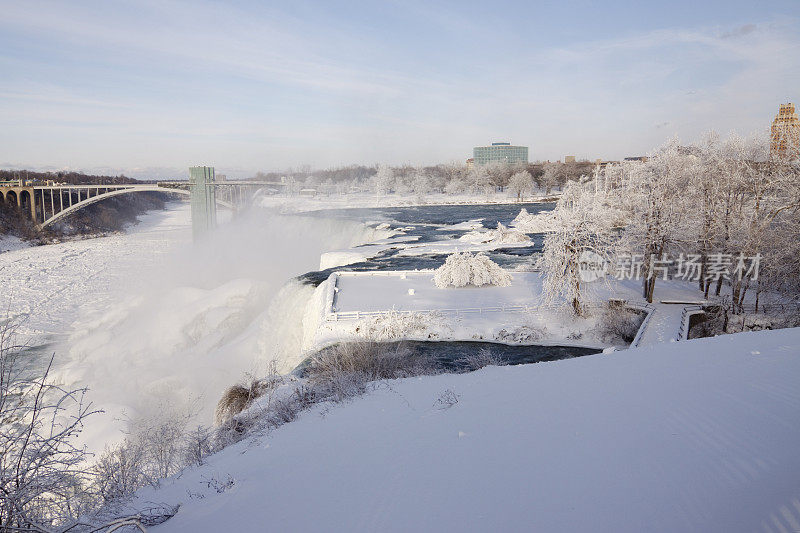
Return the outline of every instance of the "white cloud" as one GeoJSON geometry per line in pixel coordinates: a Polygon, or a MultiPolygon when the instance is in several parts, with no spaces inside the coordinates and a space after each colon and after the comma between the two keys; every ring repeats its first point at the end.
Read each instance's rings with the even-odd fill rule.
{"type": "MultiPolygon", "coordinates": [[[[800,40],[797,21],[756,21],[727,28],[711,27],[665,29],[625,34],[612,39],[589,39],[565,46],[521,48],[485,64],[470,55],[485,40],[502,38],[464,16],[453,20],[447,38],[463,33],[464,57],[454,57],[452,62],[418,64],[402,60],[414,41],[413,31],[403,44],[371,39],[340,26],[291,15],[271,7],[248,13],[226,5],[172,1],[120,4],[122,11],[64,2],[14,3],[5,6],[0,27],[27,33],[33,41],[51,39],[59,45],[21,58],[0,51],[0,65],[13,75],[0,80],[0,158],[21,163],[120,168],[183,168],[199,158],[237,169],[272,169],[308,163],[319,166],[378,161],[424,163],[467,158],[473,145],[504,137],[531,146],[532,158],[555,159],[571,152],[583,157],[615,158],[643,152],[662,143],[666,132],[690,139],[707,129],[750,131],[769,122],[778,103],[800,87],[800,40]],[[71,76],[55,75],[51,62],[71,76]],[[468,70],[456,66],[473,61],[468,70]]],[[[447,9],[419,2],[409,6],[397,3],[392,7],[443,25],[450,19],[447,9]]]]}

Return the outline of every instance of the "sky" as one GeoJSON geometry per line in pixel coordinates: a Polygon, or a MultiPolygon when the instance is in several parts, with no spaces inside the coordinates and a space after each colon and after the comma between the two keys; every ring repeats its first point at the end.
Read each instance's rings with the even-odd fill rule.
{"type": "Polygon", "coordinates": [[[563,160],[564,156],[611,159],[647,153],[675,136],[689,143],[708,130],[746,134],[766,131],[781,102],[800,102],[800,4],[799,0],[751,1],[457,1],[409,0],[366,1],[210,2],[201,0],[87,1],[0,0],[0,168],[68,169],[151,178],[184,176],[191,165],[208,164],[234,177],[298,167],[327,168],[353,164],[430,164],[464,160],[472,155],[472,147],[502,140],[529,147],[530,160],[563,160]]]}

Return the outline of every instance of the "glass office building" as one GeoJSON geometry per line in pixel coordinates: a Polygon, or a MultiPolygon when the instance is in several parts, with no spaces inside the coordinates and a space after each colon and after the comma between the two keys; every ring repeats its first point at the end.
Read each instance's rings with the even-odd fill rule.
{"type": "Polygon", "coordinates": [[[528,163],[528,147],[524,146],[514,146],[506,142],[493,143],[489,146],[474,147],[473,154],[474,164],[479,165],[484,165],[493,162],[500,162],[508,164],[521,163],[528,163]]]}

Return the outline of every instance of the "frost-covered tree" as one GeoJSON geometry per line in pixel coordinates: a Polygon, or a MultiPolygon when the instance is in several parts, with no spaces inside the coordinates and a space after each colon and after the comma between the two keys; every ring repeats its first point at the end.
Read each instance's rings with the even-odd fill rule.
{"type": "Polygon", "coordinates": [[[694,158],[683,153],[677,139],[673,139],[656,152],[645,162],[635,162],[626,169],[630,179],[624,189],[618,189],[614,200],[617,205],[624,210],[627,220],[622,242],[622,251],[633,256],[641,256],[642,295],[648,302],[652,302],[657,277],[656,262],[666,255],[676,251],[678,240],[684,229],[686,209],[682,207],[685,192],[690,185],[695,167],[694,158]]]}
{"type": "Polygon", "coordinates": [[[392,189],[396,194],[405,195],[413,191],[413,186],[411,181],[413,178],[404,172],[395,172],[394,183],[392,189]]]}
{"type": "Polygon", "coordinates": [[[491,194],[494,190],[494,187],[491,176],[486,167],[482,165],[476,165],[470,172],[468,178],[471,190],[475,194],[483,193],[487,195],[491,194]]]}
{"type": "Polygon", "coordinates": [[[460,177],[456,177],[447,182],[444,188],[445,192],[452,195],[457,194],[461,194],[465,192],[469,189],[469,185],[467,181],[460,177]]]}
{"type": "Polygon", "coordinates": [[[543,166],[543,174],[541,178],[541,184],[544,189],[546,194],[550,194],[553,188],[559,184],[562,172],[560,163],[545,163],[543,166]]]}
{"type": "Polygon", "coordinates": [[[289,175],[290,176],[283,176],[282,180],[285,186],[285,190],[288,194],[293,195],[297,195],[299,192],[301,187],[300,184],[293,176],[289,175]]]}
{"type": "Polygon", "coordinates": [[[577,272],[577,257],[588,245],[586,241],[609,235],[617,256],[626,256],[637,263],[644,298],[653,302],[658,278],[679,274],[677,260],[681,255],[699,258],[698,288],[708,297],[723,296],[733,314],[742,313],[748,301],[754,301],[757,309],[760,295],[767,291],[785,303],[797,301],[800,291],[800,164],[770,159],[768,139],[758,136],[743,138],[733,135],[724,140],[712,132],[695,145],[682,145],[675,138],[654,152],[647,161],[610,165],[584,183],[568,186],[554,213],[558,230],[546,238],[543,262],[548,278],[557,284],[544,287],[547,296],[559,296],[580,305],[581,287],[577,272]],[[619,228],[609,234],[608,227],[619,228]],[[755,260],[759,269],[752,268],[755,260]]]}
{"type": "Polygon", "coordinates": [[[525,171],[514,173],[509,180],[508,187],[516,196],[518,201],[524,200],[525,194],[531,191],[533,187],[533,179],[529,172],[525,171]]]}
{"type": "Polygon", "coordinates": [[[395,183],[394,174],[393,170],[389,167],[385,165],[379,165],[376,173],[374,177],[375,190],[378,195],[385,195],[392,191],[392,189],[395,183]]]}
{"type": "Polygon", "coordinates": [[[615,223],[615,211],[604,194],[595,192],[584,184],[569,181],[553,212],[551,223],[551,231],[545,236],[543,253],[536,262],[543,275],[543,304],[556,306],[569,305],[576,315],[582,316],[586,315],[584,281],[581,279],[579,265],[581,254],[586,251],[591,251],[605,259],[609,257],[615,223]]]}
{"type": "Polygon", "coordinates": [[[511,175],[516,167],[501,161],[493,161],[483,166],[483,169],[487,174],[489,185],[492,193],[497,187],[502,187],[506,186],[511,175]]]}
{"type": "Polygon", "coordinates": [[[420,169],[414,174],[411,186],[414,193],[418,195],[425,195],[431,192],[433,188],[431,177],[427,173],[420,169]]]}
{"type": "Polygon", "coordinates": [[[434,283],[438,288],[474,286],[478,287],[487,285],[506,286],[510,285],[512,281],[512,275],[482,253],[474,254],[468,252],[462,253],[457,252],[447,257],[445,263],[434,272],[434,283]]]}

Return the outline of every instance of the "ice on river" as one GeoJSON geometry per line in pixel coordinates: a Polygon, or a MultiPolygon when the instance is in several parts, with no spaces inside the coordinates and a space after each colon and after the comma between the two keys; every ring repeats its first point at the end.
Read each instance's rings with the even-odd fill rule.
{"type": "Polygon", "coordinates": [[[188,205],[180,203],[147,215],[127,233],[101,238],[36,247],[0,254],[3,290],[1,304],[24,321],[22,335],[32,342],[58,341],[47,349],[56,352],[55,377],[66,384],[90,387],[89,399],[106,414],[96,416],[83,436],[97,452],[129,419],[155,412],[193,414],[199,422],[209,423],[214,406],[225,389],[249,375],[262,373],[271,360],[278,359],[278,369],[287,371],[299,362],[303,313],[314,288],[288,282],[293,276],[316,268],[322,251],[357,245],[385,237],[388,233],[354,221],[280,215],[257,209],[225,223],[203,241],[192,246],[188,205]]]}

